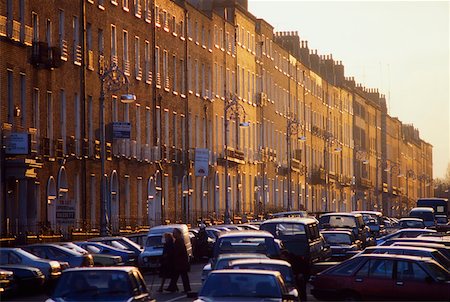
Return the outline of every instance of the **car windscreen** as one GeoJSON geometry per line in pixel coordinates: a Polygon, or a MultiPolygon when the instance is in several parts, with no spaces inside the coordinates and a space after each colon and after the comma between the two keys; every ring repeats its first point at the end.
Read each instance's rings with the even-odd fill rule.
{"type": "Polygon", "coordinates": [[[226,274],[211,274],[207,279],[199,294],[199,297],[216,298],[222,297],[261,298],[267,299],[274,298],[281,298],[281,289],[276,279],[273,275],[255,274],[228,273],[226,274]]]}
{"type": "Polygon", "coordinates": [[[411,212],[409,216],[415,218],[421,218],[425,221],[434,221],[434,214],[432,212],[428,212],[414,211],[415,212],[411,212]]]}
{"type": "Polygon", "coordinates": [[[273,238],[263,237],[252,237],[246,236],[244,237],[238,236],[234,237],[228,237],[220,238],[219,242],[217,247],[216,254],[233,253],[258,253],[268,255],[276,255],[276,249],[273,238]]]}
{"type": "Polygon", "coordinates": [[[356,222],[356,218],[351,216],[324,216],[326,217],[321,217],[319,220],[322,227],[341,228],[356,228],[357,226],[356,222]]]}
{"type": "Polygon", "coordinates": [[[152,236],[148,236],[146,242],[145,246],[147,247],[158,248],[163,248],[164,243],[163,242],[163,236],[161,235],[154,235],[152,236]]]}
{"type": "Polygon", "coordinates": [[[265,263],[261,264],[257,263],[251,263],[247,264],[240,264],[232,267],[232,268],[237,269],[250,269],[269,270],[276,271],[280,272],[287,285],[293,285],[294,283],[294,279],[293,275],[292,270],[289,266],[283,265],[265,263]]]}
{"type": "Polygon", "coordinates": [[[92,270],[90,271],[83,271],[64,273],[63,274],[57,284],[52,297],[55,299],[60,298],[66,301],[123,301],[133,296],[131,283],[127,272],[121,271],[92,270]]]}
{"type": "Polygon", "coordinates": [[[406,221],[401,221],[399,222],[400,228],[423,228],[426,226],[422,223],[424,222],[419,221],[409,220],[404,220],[406,221]]]}
{"type": "Polygon", "coordinates": [[[323,233],[325,240],[328,244],[351,244],[352,242],[351,238],[349,234],[341,233],[323,233]]]}

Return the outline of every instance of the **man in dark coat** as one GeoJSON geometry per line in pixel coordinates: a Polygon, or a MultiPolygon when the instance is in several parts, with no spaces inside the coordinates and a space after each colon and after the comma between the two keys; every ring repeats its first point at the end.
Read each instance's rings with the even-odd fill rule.
{"type": "Polygon", "coordinates": [[[175,267],[174,266],[174,239],[172,233],[164,233],[164,240],[165,242],[163,248],[163,254],[161,260],[161,265],[159,274],[161,278],[161,283],[160,287],[158,291],[162,293],[166,278],[167,279],[172,279],[174,272],[175,267]]]}
{"type": "Polygon", "coordinates": [[[174,275],[169,286],[167,290],[172,292],[177,291],[177,282],[180,275],[183,283],[184,292],[190,292],[191,290],[188,274],[190,267],[189,258],[185,244],[183,238],[181,231],[178,229],[174,229],[173,234],[175,239],[174,248],[174,275]]]}

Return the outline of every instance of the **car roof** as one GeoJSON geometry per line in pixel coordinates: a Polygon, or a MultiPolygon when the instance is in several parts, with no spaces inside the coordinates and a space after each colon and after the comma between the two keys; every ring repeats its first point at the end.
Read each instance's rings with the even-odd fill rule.
{"type": "Polygon", "coordinates": [[[373,215],[382,216],[382,213],[378,211],[353,211],[350,213],[363,214],[369,214],[373,215]]]}
{"type": "Polygon", "coordinates": [[[353,235],[353,232],[349,230],[324,230],[319,232],[322,234],[340,234],[345,233],[343,234],[353,235]]]}
{"type": "Polygon", "coordinates": [[[272,223],[289,223],[308,224],[317,224],[317,222],[315,219],[304,217],[278,217],[280,218],[275,218],[269,219],[263,222],[262,225],[272,223]]]}
{"type": "Polygon", "coordinates": [[[24,248],[31,247],[29,248],[36,247],[53,247],[64,251],[73,254],[79,254],[79,252],[65,246],[55,243],[37,243],[35,244],[28,245],[24,248]]]}
{"type": "Polygon", "coordinates": [[[437,242],[429,241],[431,242],[425,241],[415,241],[417,242],[411,241],[393,241],[393,245],[390,246],[410,246],[415,247],[413,246],[424,247],[428,247],[436,249],[449,249],[450,251],[450,247],[444,245],[444,244],[437,242]]]}
{"type": "Polygon", "coordinates": [[[258,230],[229,230],[231,231],[223,232],[219,233],[219,238],[232,237],[263,237],[274,238],[274,236],[270,233],[266,231],[258,230]]]}
{"type": "Polygon", "coordinates": [[[64,273],[73,272],[80,272],[99,271],[117,271],[128,272],[132,271],[137,270],[137,268],[132,266],[117,266],[113,267],[83,267],[71,268],[64,270],[64,273]]]}
{"type": "Polygon", "coordinates": [[[409,213],[418,211],[423,212],[433,212],[434,214],[434,209],[430,207],[414,207],[416,208],[413,208],[409,211],[411,212],[409,213]]]}
{"type": "Polygon", "coordinates": [[[378,250],[376,249],[385,250],[418,250],[430,252],[435,251],[437,250],[431,247],[423,247],[405,246],[397,246],[391,245],[389,246],[374,246],[366,247],[366,249],[371,250],[378,250]]]}
{"type": "Polygon", "coordinates": [[[428,257],[414,256],[406,255],[386,254],[360,254],[356,257],[362,257],[377,258],[390,259],[399,260],[403,260],[422,261],[432,262],[435,261],[428,257]]]}
{"type": "Polygon", "coordinates": [[[401,229],[397,231],[396,232],[396,233],[403,232],[415,231],[416,232],[418,231],[426,233],[434,233],[437,231],[435,230],[430,229],[416,228],[403,228],[405,229],[401,229]]]}
{"type": "Polygon", "coordinates": [[[106,236],[104,237],[99,237],[91,238],[87,239],[87,241],[91,241],[108,240],[117,240],[126,238],[127,237],[119,236],[106,236]]]}
{"type": "Polygon", "coordinates": [[[219,254],[217,258],[223,259],[232,258],[253,258],[264,259],[268,257],[264,254],[258,253],[225,253],[223,254],[219,254]]]}
{"type": "Polygon", "coordinates": [[[406,218],[402,218],[398,221],[400,222],[403,221],[416,221],[423,222],[423,219],[421,218],[417,218],[410,217],[406,218]]]}
{"type": "Polygon", "coordinates": [[[219,270],[215,270],[210,273],[210,275],[215,274],[251,274],[264,275],[268,275],[276,277],[277,276],[281,276],[281,273],[277,271],[266,270],[250,269],[238,269],[240,270],[232,269],[223,269],[219,270]]]}
{"type": "Polygon", "coordinates": [[[150,228],[149,233],[150,233],[153,231],[157,231],[170,229],[174,229],[176,228],[182,230],[188,230],[188,228],[186,224],[170,224],[166,225],[161,225],[150,228]]]}
{"type": "Polygon", "coordinates": [[[334,212],[330,213],[326,213],[321,215],[320,217],[335,216],[341,216],[356,217],[360,215],[362,216],[362,214],[358,213],[339,212],[334,212]]]}
{"type": "Polygon", "coordinates": [[[275,259],[266,258],[256,259],[248,258],[250,259],[237,259],[230,262],[230,264],[236,265],[243,264],[271,264],[283,266],[291,267],[291,264],[285,260],[275,259]]]}

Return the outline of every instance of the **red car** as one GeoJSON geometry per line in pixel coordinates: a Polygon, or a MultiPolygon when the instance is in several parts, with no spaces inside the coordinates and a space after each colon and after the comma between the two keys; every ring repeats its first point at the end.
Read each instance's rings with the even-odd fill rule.
{"type": "Polygon", "coordinates": [[[322,272],[310,279],[313,286],[311,293],[318,300],[345,300],[349,301],[368,300],[387,300],[396,301],[400,300],[413,301],[450,301],[450,272],[430,258],[400,255],[376,254],[367,254],[354,257],[322,272]]]}

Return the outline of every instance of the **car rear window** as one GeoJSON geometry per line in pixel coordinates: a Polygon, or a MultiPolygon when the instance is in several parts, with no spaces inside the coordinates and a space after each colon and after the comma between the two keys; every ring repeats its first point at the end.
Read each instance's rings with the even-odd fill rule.
{"type": "Polygon", "coordinates": [[[227,237],[225,238],[221,238],[218,244],[219,254],[230,253],[259,253],[269,255],[276,255],[276,249],[273,238],[261,237],[227,237]]]}

